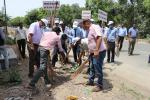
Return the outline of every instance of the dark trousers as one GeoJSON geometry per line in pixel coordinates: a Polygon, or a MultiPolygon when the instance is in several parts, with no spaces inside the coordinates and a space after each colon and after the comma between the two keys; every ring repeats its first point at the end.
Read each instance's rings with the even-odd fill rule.
{"type": "Polygon", "coordinates": [[[128,51],[129,54],[133,54],[134,49],[136,41],[136,38],[130,38],[128,51]]]}
{"type": "Polygon", "coordinates": [[[98,78],[97,83],[97,85],[102,87],[103,85],[103,65],[104,59],[106,55],[106,51],[102,51],[104,52],[100,52],[98,58],[93,57],[93,55],[90,55],[89,60],[90,58],[90,72],[89,76],[90,74],[89,81],[93,83],[95,78],[95,74],[97,74],[98,78]]]}
{"type": "Polygon", "coordinates": [[[118,38],[119,50],[120,52],[121,50],[123,45],[124,39],[124,37],[123,36],[119,36],[118,38]]]}
{"type": "Polygon", "coordinates": [[[80,52],[80,48],[78,44],[77,44],[73,46],[73,51],[74,61],[77,62],[77,58],[79,57],[80,52]]]}
{"type": "Polygon", "coordinates": [[[40,64],[40,66],[38,70],[35,74],[35,75],[31,81],[30,84],[31,86],[35,86],[35,85],[38,81],[40,78],[40,77],[44,75],[44,78],[45,84],[49,84],[50,83],[47,72],[47,66],[48,62],[49,50],[47,50],[41,47],[39,47],[38,50],[38,55],[40,55],[40,60],[39,58],[40,62],[39,60],[40,64]]]}
{"type": "Polygon", "coordinates": [[[108,40],[107,44],[108,43],[107,56],[107,62],[110,62],[110,58],[112,63],[113,61],[114,63],[115,53],[115,42],[109,42],[108,40]]]}
{"type": "Polygon", "coordinates": [[[34,65],[36,65],[39,69],[39,63],[41,62],[38,62],[40,58],[39,57],[38,52],[37,54],[38,46],[39,45],[34,45],[34,50],[32,49],[31,48],[28,44],[27,49],[28,47],[29,57],[29,72],[28,76],[31,76],[32,78],[34,71],[34,65]]]}
{"type": "Polygon", "coordinates": [[[53,52],[52,61],[52,66],[55,67],[55,65],[58,60],[58,58],[59,50],[57,46],[56,45],[53,52]]]}
{"type": "Polygon", "coordinates": [[[17,40],[17,44],[21,55],[23,59],[24,57],[25,59],[25,52],[26,44],[26,40],[24,39],[20,39],[22,40],[17,40]]]}
{"type": "Polygon", "coordinates": [[[148,63],[150,63],[150,54],[149,56],[148,63]]]}

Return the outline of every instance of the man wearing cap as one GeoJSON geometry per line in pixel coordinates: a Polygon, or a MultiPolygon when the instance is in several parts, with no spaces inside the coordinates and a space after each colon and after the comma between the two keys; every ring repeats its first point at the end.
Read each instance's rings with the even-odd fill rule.
{"type": "MultiPolygon", "coordinates": [[[[74,21],[73,24],[73,28],[71,34],[72,37],[74,38],[79,37],[81,39],[83,38],[83,34],[82,30],[78,27],[79,23],[76,21],[74,21]]],[[[80,39],[79,41],[77,41],[75,45],[73,45],[72,49],[73,47],[73,51],[74,61],[77,62],[77,57],[79,56],[80,48],[79,43],[80,39]]]]}
{"type": "Polygon", "coordinates": [[[123,23],[119,28],[118,31],[118,41],[119,47],[119,51],[121,51],[123,44],[125,35],[126,37],[127,35],[127,30],[125,26],[124,25],[123,23]]]}
{"type": "Polygon", "coordinates": [[[48,22],[46,19],[41,19],[40,21],[32,23],[29,28],[27,35],[27,44],[29,55],[29,73],[28,75],[30,78],[33,77],[34,69],[34,65],[38,66],[37,67],[39,66],[37,61],[38,61],[39,58],[37,56],[37,51],[42,35],[44,26],[47,26],[48,22]]]}
{"type": "Polygon", "coordinates": [[[114,26],[114,22],[113,21],[109,21],[108,25],[109,27],[108,31],[107,32],[106,38],[107,42],[107,61],[109,64],[111,58],[111,63],[112,62],[114,62],[115,54],[115,47],[119,45],[117,44],[116,46],[116,43],[118,43],[117,40],[117,30],[114,26]],[[112,54],[110,54],[111,52],[112,54]],[[111,55],[111,57],[109,56],[111,55]]]}
{"type": "Polygon", "coordinates": [[[138,29],[137,29],[135,24],[132,25],[134,26],[130,28],[129,31],[128,35],[129,39],[129,49],[128,50],[129,56],[133,54],[134,49],[136,41],[138,34],[138,29]]]}
{"type": "Polygon", "coordinates": [[[59,20],[55,20],[55,24],[54,27],[59,27],[59,20]]]}
{"type": "Polygon", "coordinates": [[[96,87],[93,90],[93,92],[98,92],[102,90],[103,88],[103,72],[102,68],[104,59],[106,54],[106,47],[104,43],[102,30],[101,29],[99,26],[100,25],[96,25],[92,24],[90,20],[85,20],[84,19],[83,24],[84,29],[88,31],[88,47],[90,55],[89,57],[90,63],[90,69],[89,80],[86,85],[94,86],[94,84],[95,74],[96,74],[98,78],[96,87]]]}

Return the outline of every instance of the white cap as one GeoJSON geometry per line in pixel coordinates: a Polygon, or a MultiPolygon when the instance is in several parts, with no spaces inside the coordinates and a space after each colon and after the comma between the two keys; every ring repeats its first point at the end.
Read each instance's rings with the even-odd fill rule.
{"type": "Polygon", "coordinates": [[[113,21],[109,21],[108,24],[109,25],[114,24],[114,22],[113,21]]]}
{"type": "Polygon", "coordinates": [[[59,24],[63,24],[63,21],[60,21],[59,24]]]}
{"type": "Polygon", "coordinates": [[[74,42],[72,43],[77,44],[75,43],[81,39],[78,37],[76,37],[71,40],[74,42]]]}
{"type": "Polygon", "coordinates": [[[45,25],[46,27],[48,24],[48,20],[46,19],[41,19],[41,20],[45,25]]]}
{"type": "Polygon", "coordinates": [[[91,22],[95,22],[95,20],[94,19],[90,19],[91,22]]]}
{"type": "Polygon", "coordinates": [[[55,20],[55,25],[56,23],[59,24],[59,20],[55,20]]]}
{"type": "Polygon", "coordinates": [[[88,38],[83,38],[85,39],[81,39],[81,44],[85,44],[88,45],[88,38]]]}
{"type": "Polygon", "coordinates": [[[73,24],[73,28],[79,27],[78,26],[79,23],[76,21],[74,21],[73,24]]]}

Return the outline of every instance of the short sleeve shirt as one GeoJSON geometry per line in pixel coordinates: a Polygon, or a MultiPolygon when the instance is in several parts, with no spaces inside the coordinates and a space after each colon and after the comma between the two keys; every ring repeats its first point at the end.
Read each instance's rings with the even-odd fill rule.
{"type": "Polygon", "coordinates": [[[129,29],[129,32],[131,36],[131,38],[133,38],[137,37],[138,30],[133,28],[133,27],[129,29]]]}
{"type": "Polygon", "coordinates": [[[44,32],[39,45],[43,47],[48,50],[51,50],[52,49],[57,45],[59,49],[59,51],[63,51],[61,43],[60,36],[58,35],[54,32],[44,32]]]}
{"type": "MultiPolygon", "coordinates": [[[[42,36],[43,30],[41,27],[40,29],[39,22],[35,22],[31,24],[29,28],[27,36],[30,34],[33,34],[32,38],[32,42],[35,44],[39,44],[42,36]]],[[[28,41],[28,38],[27,39],[28,41]]]]}
{"type": "Polygon", "coordinates": [[[18,28],[17,30],[16,28],[16,40],[26,39],[26,31],[23,29],[18,28]]]}
{"type": "Polygon", "coordinates": [[[118,36],[123,36],[123,37],[127,35],[127,30],[124,26],[123,29],[121,26],[118,30],[118,36]]]}
{"type": "Polygon", "coordinates": [[[117,37],[117,32],[118,32],[117,28],[110,29],[110,27],[107,32],[107,40],[110,42],[115,42],[117,37]]]}
{"type": "MultiPolygon", "coordinates": [[[[103,38],[103,37],[103,34],[101,29],[100,26],[93,24],[92,24],[89,29],[88,38],[88,48],[90,53],[94,53],[94,51],[96,48],[96,40],[98,36],[99,38],[99,36],[103,38]]],[[[102,40],[99,50],[100,52],[106,50],[106,47],[104,43],[104,41],[102,38],[102,40]]]]}

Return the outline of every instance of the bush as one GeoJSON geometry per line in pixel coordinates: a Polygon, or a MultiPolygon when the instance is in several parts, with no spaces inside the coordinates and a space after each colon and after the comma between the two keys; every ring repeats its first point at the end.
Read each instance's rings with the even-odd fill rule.
{"type": "Polygon", "coordinates": [[[147,39],[150,44],[150,34],[147,34],[147,39]]]}
{"type": "Polygon", "coordinates": [[[7,85],[11,86],[20,84],[22,81],[22,79],[21,79],[19,71],[18,72],[17,67],[13,67],[11,68],[10,68],[6,71],[1,71],[0,74],[0,85],[6,85],[7,87],[7,85]]]}
{"type": "Polygon", "coordinates": [[[16,82],[19,83],[22,81],[18,70],[15,69],[17,68],[10,68],[9,73],[8,71],[9,75],[9,79],[8,82],[13,83],[15,82],[16,84],[16,82]]]}
{"type": "Polygon", "coordinates": [[[16,44],[15,39],[13,39],[9,37],[7,37],[5,41],[5,44],[10,45],[16,44]]]}

